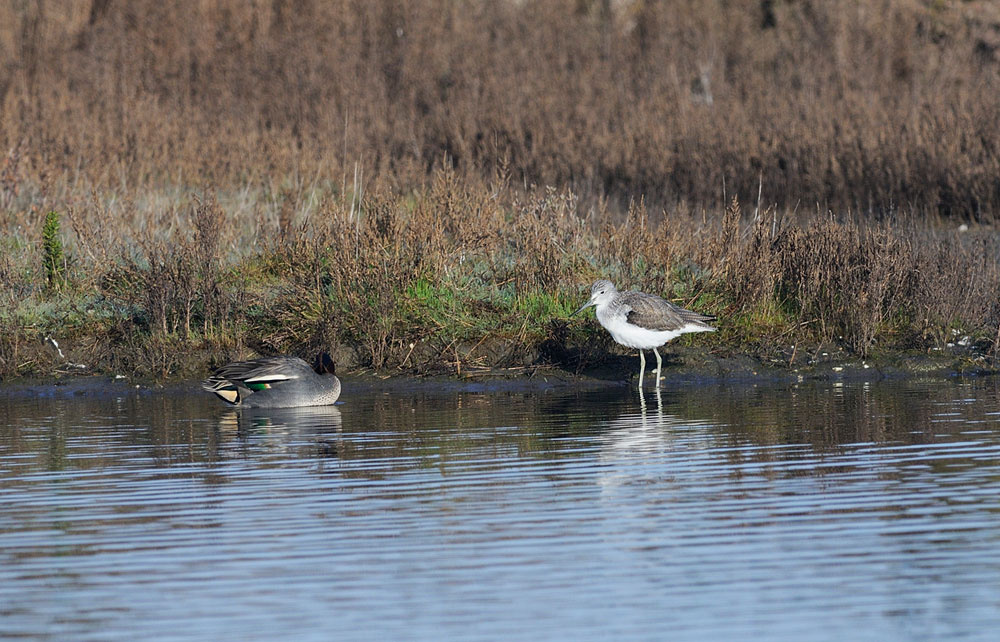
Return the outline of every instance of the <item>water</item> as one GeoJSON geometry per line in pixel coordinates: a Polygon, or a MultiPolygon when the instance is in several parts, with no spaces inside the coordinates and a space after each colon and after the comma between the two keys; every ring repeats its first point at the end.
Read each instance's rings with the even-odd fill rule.
{"type": "Polygon", "coordinates": [[[995,639],[1000,628],[1000,396],[996,379],[965,382],[901,382],[752,386],[737,384],[690,385],[640,397],[630,388],[453,387],[404,383],[346,385],[343,405],[331,409],[235,414],[189,385],[149,391],[92,381],[66,386],[0,388],[0,638],[97,640],[450,639],[892,640],[995,639]]]}

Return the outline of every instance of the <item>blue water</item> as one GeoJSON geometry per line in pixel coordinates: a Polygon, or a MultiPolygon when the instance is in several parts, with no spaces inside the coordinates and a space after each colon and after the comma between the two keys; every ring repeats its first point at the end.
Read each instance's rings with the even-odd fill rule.
{"type": "Polygon", "coordinates": [[[994,379],[965,382],[909,382],[778,385],[690,385],[641,397],[629,388],[501,386],[497,389],[414,383],[346,384],[342,406],[306,411],[230,412],[190,385],[147,390],[93,381],[71,385],[0,388],[0,638],[56,640],[364,640],[519,639],[610,640],[995,640],[1000,630],[1000,396],[994,379]]]}

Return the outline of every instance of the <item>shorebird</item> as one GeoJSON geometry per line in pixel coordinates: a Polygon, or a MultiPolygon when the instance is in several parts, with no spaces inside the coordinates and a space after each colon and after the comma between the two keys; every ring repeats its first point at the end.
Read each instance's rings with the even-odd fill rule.
{"type": "Polygon", "coordinates": [[[716,331],[707,322],[714,321],[715,317],[700,314],[679,307],[658,296],[636,291],[619,292],[609,280],[598,280],[592,285],[590,300],[572,315],[576,314],[591,306],[596,306],[596,316],[600,324],[609,331],[615,341],[621,345],[639,350],[640,362],[639,386],[641,390],[645,366],[644,349],[652,349],[657,359],[656,386],[659,387],[662,359],[656,348],[684,333],[716,331]]]}
{"type": "Polygon", "coordinates": [[[341,383],[335,375],[335,365],[328,354],[322,353],[317,357],[314,367],[297,357],[285,356],[267,357],[254,360],[231,363],[219,369],[202,384],[203,389],[212,392],[230,405],[248,408],[280,408],[331,405],[338,399],[341,389],[341,383]]]}

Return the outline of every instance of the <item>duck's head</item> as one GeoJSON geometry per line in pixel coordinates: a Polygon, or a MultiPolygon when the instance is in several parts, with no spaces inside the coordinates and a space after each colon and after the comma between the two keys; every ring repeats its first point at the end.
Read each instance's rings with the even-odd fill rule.
{"type": "Polygon", "coordinates": [[[313,363],[313,368],[316,373],[321,374],[336,375],[336,365],[331,356],[328,352],[323,351],[318,354],[313,363]]]}

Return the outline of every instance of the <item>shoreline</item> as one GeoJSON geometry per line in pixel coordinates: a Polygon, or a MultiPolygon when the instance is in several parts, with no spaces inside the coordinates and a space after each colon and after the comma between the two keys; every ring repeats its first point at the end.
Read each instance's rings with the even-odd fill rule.
{"type": "MultiPolygon", "coordinates": [[[[661,388],[727,384],[793,384],[807,381],[850,382],[896,379],[951,379],[957,377],[986,377],[1000,374],[1000,370],[988,355],[967,349],[934,351],[926,353],[900,352],[867,359],[831,352],[819,352],[815,361],[790,368],[774,358],[769,361],[758,355],[729,353],[724,350],[701,347],[676,346],[661,353],[664,360],[661,388]]],[[[416,390],[424,392],[524,392],[549,389],[635,387],[638,368],[638,355],[614,353],[578,373],[559,365],[540,363],[509,367],[475,368],[458,373],[441,371],[423,374],[399,369],[392,371],[359,367],[342,369],[338,373],[349,393],[381,391],[399,393],[416,390]]],[[[68,394],[111,393],[134,388],[149,390],[166,387],[197,388],[202,376],[193,372],[162,378],[76,369],[68,370],[55,368],[46,375],[0,379],[0,389],[7,393],[62,389],[68,394]]],[[[653,371],[647,364],[645,391],[654,390],[649,380],[653,371]]]]}

